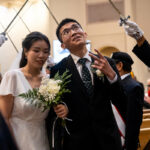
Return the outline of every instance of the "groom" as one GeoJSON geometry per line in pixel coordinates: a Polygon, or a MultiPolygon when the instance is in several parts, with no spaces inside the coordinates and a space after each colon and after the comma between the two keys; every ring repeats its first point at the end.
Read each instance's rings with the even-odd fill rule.
{"type": "Polygon", "coordinates": [[[112,60],[104,58],[97,50],[98,57],[88,52],[86,45],[86,39],[87,35],[84,31],[81,26],[77,21],[69,18],[62,20],[58,27],[56,32],[57,36],[61,43],[62,48],[67,48],[71,54],[66,58],[52,68],[51,69],[51,77],[55,76],[55,73],[59,71],[60,75],[68,69],[70,74],[72,75],[70,79],[71,82],[67,84],[67,88],[72,92],[65,94],[62,100],[65,102],[69,110],[68,116],[72,121],[67,121],[67,128],[70,133],[70,135],[65,132],[63,139],[63,144],[62,149],[65,150],[112,150],[110,149],[118,150],[122,150],[121,142],[119,133],[114,116],[112,110],[111,105],[111,101],[117,106],[123,116],[125,117],[126,105],[125,103],[126,99],[124,92],[120,83],[119,75],[116,73],[116,69],[114,64],[112,60]],[[100,78],[96,73],[92,73],[91,68],[91,62],[93,67],[100,70],[105,75],[100,78]]]}

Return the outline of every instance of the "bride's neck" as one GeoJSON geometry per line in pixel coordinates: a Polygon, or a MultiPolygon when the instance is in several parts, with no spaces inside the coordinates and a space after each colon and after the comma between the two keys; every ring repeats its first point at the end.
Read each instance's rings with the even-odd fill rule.
{"type": "Polygon", "coordinates": [[[40,69],[33,69],[32,67],[26,66],[21,69],[26,73],[31,75],[34,76],[40,75],[41,71],[40,69]]]}

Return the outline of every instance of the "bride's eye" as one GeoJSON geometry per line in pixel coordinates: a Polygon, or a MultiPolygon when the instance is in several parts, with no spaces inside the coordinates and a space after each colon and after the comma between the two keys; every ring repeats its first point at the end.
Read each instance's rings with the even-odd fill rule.
{"type": "Polygon", "coordinates": [[[49,53],[49,50],[44,50],[44,54],[45,52],[46,54],[49,53]]]}
{"type": "Polygon", "coordinates": [[[36,49],[32,50],[37,53],[41,50],[36,49]]]}

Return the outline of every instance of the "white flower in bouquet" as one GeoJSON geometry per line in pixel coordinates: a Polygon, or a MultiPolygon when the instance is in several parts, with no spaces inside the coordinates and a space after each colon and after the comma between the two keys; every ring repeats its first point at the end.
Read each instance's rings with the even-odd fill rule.
{"type": "Polygon", "coordinates": [[[50,78],[45,77],[42,79],[41,86],[39,88],[39,93],[44,97],[46,101],[51,100],[53,100],[60,90],[61,87],[60,84],[62,81],[60,80],[48,79],[50,78]]]}

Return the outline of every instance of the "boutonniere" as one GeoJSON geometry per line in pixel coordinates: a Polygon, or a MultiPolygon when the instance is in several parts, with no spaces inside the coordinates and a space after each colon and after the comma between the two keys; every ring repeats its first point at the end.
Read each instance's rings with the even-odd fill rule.
{"type": "MultiPolygon", "coordinates": [[[[92,71],[92,73],[96,74],[99,79],[102,80],[102,82],[104,82],[104,74],[99,69],[94,68],[91,66],[91,71],[92,71]]],[[[92,65],[92,64],[91,64],[92,65]]]]}

